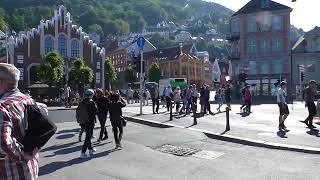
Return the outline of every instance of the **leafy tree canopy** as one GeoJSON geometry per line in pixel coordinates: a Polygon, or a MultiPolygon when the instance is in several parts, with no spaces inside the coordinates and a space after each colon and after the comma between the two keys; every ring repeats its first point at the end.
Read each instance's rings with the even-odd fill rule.
{"type": "Polygon", "coordinates": [[[109,60],[107,60],[105,64],[105,68],[106,78],[107,78],[113,82],[117,80],[117,74],[115,69],[111,61],[109,60]]]}
{"type": "Polygon", "coordinates": [[[158,63],[154,63],[150,66],[149,73],[149,81],[152,82],[156,82],[158,83],[161,78],[161,74],[160,67],[158,63]]]}
{"type": "Polygon", "coordinates": [[[69,78],[70,82],[74,85],[89,85],[93,80],[93,71],[90,67],[86,66],[84,60],[82,59],[78,59],[74,61],[72,70],[71,70],[69,74],[69,78]]]}
{"type": "Polygon", "coordinates": [[[135,73],[132,67],[130,66],[128,66],[125,71],[125,81],[128,83],[132,83],[136,82],[137,78],[136,79],[135,73]]]}
{"type": "Polygon", "coordinates": [[[64,61],[62,57],[59,54],[52,52],[47,55],[46,56],[44,60],[46,62],[43,64],[41,64],[37,71],[37,72],[39,79],[45,83],[48,83],[50,86],[58,82],[62,79],[64,72],[64,61]]]}

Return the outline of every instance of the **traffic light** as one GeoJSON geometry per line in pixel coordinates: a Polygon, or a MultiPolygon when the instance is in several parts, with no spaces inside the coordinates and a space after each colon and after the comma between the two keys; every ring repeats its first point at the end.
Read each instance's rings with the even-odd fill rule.
{"type": "Polygon", "coordinates": [[[304,73],[305,72],[300,72],[300,78],[301,82],[303,82],[306,76],[304,73]]]}

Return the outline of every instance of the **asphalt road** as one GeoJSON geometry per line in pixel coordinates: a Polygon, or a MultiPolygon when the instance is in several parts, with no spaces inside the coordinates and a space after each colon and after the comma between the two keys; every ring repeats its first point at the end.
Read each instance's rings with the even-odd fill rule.
{"type": "MultiPolygon", "coordinates": [[[[129,122],[125,130],[123,142],[124,149],[117,151],[113,151],[114,143],[110,126],[108,128],[110,138],[101,144],[96,144],[98,151],[94,158],[86,161],[83,161],[78,158],[82,144],[77,142],[78,125],[74,121],[74,111],[69,110],[67,111],[58,111],[50,112],[50,116],[57,122],[65,122],[63,123],[58,123],[58,132],[55,136],[43,150],[41,154],[40,169],[40,180],[74,180],[72,179],[80,180],[84,179],[101,180],[117,179],[130,180],[158,179],[175,180],[201,180],[212,179],[235,180],[250,179],[254,180],[259,179],[282,180],[286,179],[295,180],[319,180],[318,168],[320,167],[320,156],[316,155],[266,149],[219,141],[211,139],[201,133],[183,129],[171,128],[155,128],[129,122]],[[161,152],[157,148],[166,144],[174,146],[178,149],[192,148],[201,151],[191,156],[178,156],[161,152]]],[[[98,135],[98,130],[96,130],[94,135],[98,135]]]]}

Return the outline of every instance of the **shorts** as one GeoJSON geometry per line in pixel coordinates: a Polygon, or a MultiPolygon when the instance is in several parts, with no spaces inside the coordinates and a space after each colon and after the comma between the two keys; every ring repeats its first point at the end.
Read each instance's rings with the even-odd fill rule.
{"type": "Polygon", "coordinates": [[[289,115],[289,109],[287,104],[279,103],[278,103],[280,114],[281,115],[289,115]]]}

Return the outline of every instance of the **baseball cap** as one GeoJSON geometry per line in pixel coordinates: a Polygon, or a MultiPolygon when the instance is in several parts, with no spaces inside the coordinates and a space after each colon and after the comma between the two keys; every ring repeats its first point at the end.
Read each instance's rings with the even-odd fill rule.
{"type": "Polygon", "coordinates": [[[84,95],[87,97],[94,95],[94,90],[90,89],[89,89],[85,91],[84,95]]]}

